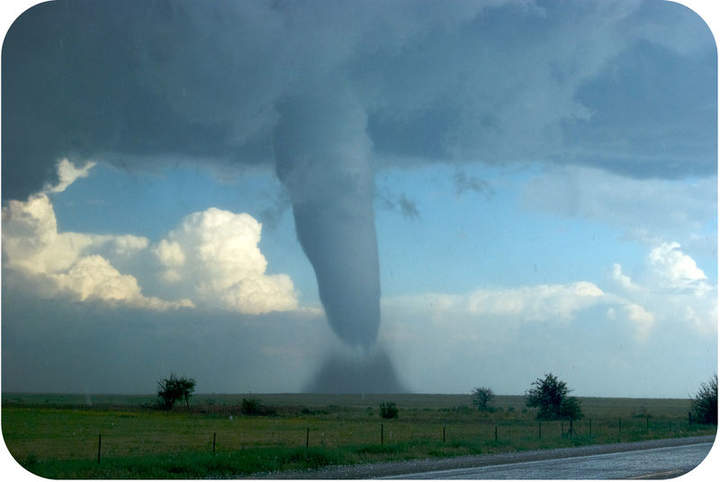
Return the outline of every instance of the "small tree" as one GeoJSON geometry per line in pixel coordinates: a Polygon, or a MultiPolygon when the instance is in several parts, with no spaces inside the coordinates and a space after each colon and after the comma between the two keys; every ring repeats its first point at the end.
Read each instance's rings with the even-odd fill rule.
{"type": "Polygon", "coordinates": [[[380,404],[380,417],[387,419],[398,418],[399,410],[394,402],[384,402],[380,404]]]}
{"type": "Polygon", "coordinates": [[[185,402],[188,409],[189,409],[189,401],[195,388],[196,383],[194,379],[190,378],[181,378],[177,381],[182,398],[185,402]]]}
{"type": "Polygon", "coordinates": [[[473,404],[481,411],[485,411],[489,409],[488,404],[494,397],[494,394],[490,388],[486,387],[478,387],[473,390],[472,394],[473,400],[473,404]]]}
{"type": "Polygon", "coordinates": [[[566,383],[560,380],[552,374],[546,374],[544,378],[539,378],[532,384],[532,388],[526,393],[526,405],[529,407],[534,407],[538,408],[537,418],[547,420],[569,418],[573,420],[582,418],[582,413],[580,403],[575,397],[568,397],[569,391],[566,383]]]}
{"type": "Polygon", "coordinates": [[[168,378],[165,378],[158,382],[159,389],[158,394],[161,401],[161,405],[164,409],[168,410],[172,409],[175,403],[180,400],[184,400],[188,409],[189,407],[189,400],[193,392],[196,383],[193,378],[177,377],[172,373],[168,378]]]}
{"type": "Polygon", "coordinates": [[[583,417],[580,401],[574,397],[566,397],[561,403],[558,419],[559,418],[575,420],[579,419],[583,417]]]}
{"type": "Polygon", "coordinates": [[[718,390],[717,384],[718,380],[716,374],[706,383],[702,383],[692,403],[692,408],[693,418],[700,423],[717,425],[718,421],[718,404],[717,402],[718,390]]]}

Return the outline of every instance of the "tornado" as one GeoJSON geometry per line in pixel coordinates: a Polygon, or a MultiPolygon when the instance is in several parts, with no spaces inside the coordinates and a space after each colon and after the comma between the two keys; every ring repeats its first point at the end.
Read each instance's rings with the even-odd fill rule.
{"type": "Polygon", "coordinates": [[[378,254],[373,205],[374,179],[371,161],[371,142],[366,133],[367,116],[363,107],[349,95],[300,95],[286,98],[276,106],[279,118],[275,128],[273,141],[277,175],[288,191],[292,204],[297,237],[315,272],[320,298],[332,330],[347,345],[367,350],[375,344],[380,322],[380,287],[378,254]]]}

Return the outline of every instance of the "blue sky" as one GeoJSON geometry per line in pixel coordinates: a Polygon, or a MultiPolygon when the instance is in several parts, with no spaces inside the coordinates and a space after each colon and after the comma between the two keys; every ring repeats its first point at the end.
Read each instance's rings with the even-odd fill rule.
{"type": "MultiPolygon", "coordinates": [[[[580,279],[599,279],[613,263],[620,263],[632,271],[640,268],[649,246],[641,240],[629,238],[626,232],[633,227],[619,220],[614,223],[588,216],[570,215],[533,208],[522,198],[529,185],[543,170],[529,166],[513,169],[500,169],[480,165],[459,169],[453,166],[433,166],[416,170],[388,170],[378,175],[377,220],[383,291],[386,295],[445,290],[459,293],[480,286],[512,286],[524,284],[568,283],[580,279]],[[482,192],[468,190],[458,193],[455,177],[460,171],[468,178],[484,181],[482,192]],[[384,201],[388,194],[392,197],[409,199],[417,209],[417,215],[403,214],[401,209],[384,201]]],[[[136,234],[157,242],[187,214],[212,207],[249,214],[258,219],[269,216],[259,247],[268,259],[268,272],[289,273],[307,303],[318,303],[316,283],[312,270],[295,238],[290,204],[282,199],[282,186],[270,172],[255,171],[233,180],[218,179],[210,170],[183,168],[158,174],[138,175],[107,166],[97,166],[88,178],[80,179],[68,190],[52,197],[61,230],[110,234],[136,234]]],[[[696,194],[700,201],[708,204],[708,219],[699,219],[704,225],[693,234],[709,236],[702,246],[690,252],[713,284],[717,279],[713,247],[716,229],[712,216],[715,191],[707,189],[696,194]]],[[[662,191],[654,192],[648,207],[663,212],[662,191]]],[[[692,180],[670,183],[677,186],[691,185],[692,180]]],[[[671,234],[666,241],[675,241],[671,234]]]]}
{"type": "Polygon", "coordinates": [[[717,370],[717,62],[714,42],[704,22],[682,6],[658,2],[507,1],[357,5],[319,2],[319,17],[293,5],[173,3],[177,16],[133,2],[121,9],[108,2],[93,10],[81,3],[65,11],[49,4],[29,11],[8,33],[3,60],[3,391],[152,392],[157,379],[171,370],[196,377],[203,392],[279,392],[304,390],[327,359],[388,354],[404,390],[461,393],[485,384],[498,393],[521,394],[536,377],[552,370],[581,395],[685,397],[717,370]],[[217,27],[217,13],[234,21],[217,27]],[[88,18],[104,28],[87,29],[88,18]]]}

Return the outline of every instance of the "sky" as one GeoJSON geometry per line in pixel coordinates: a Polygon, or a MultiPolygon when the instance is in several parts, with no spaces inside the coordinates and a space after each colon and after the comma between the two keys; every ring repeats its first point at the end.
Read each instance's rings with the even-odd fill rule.
{"type": "Polygon", "coordinates": [[[34,7],[17,20],[5,38],[2,63],[2,391],[150,394],[169,372],[195,377],[199,393],[328,391],[345,369],[358,390],[467,393],[481,384],[500,394],[523,394],[534,380],[552,371],[580,396],[688,397],[717,370],[717,57],[714,39],[703,20],[681,5],[668,2],[455,1],[451,2],[167,2],[55,2],[34,7]]]}

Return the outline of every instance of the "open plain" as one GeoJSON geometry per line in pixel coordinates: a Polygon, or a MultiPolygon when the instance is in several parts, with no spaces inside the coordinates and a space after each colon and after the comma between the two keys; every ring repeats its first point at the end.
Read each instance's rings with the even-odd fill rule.
{"type": "Polygon", "coordinates": [[[153,408],[153,396],[101,395],[3,394],[2,429],[7,448],[20,464],[38,475],[56,478],[183,478],[245,476],[262,472],[316,469],[324,466],[515,452],[542,449],[715,434],[716,427],[691,423],[688,417],[690,399],[580,398],[585,416],[570,429],[568,421],[537,422],[534,411],[525,408],[523,396],[496,396],[489,411],[474,410],[470,395],[406,394],[368,395],[275,394],[195,395],[189,409],[179,406],[169,412],[153,408]],[[258,399],[268,410],[265,416],[242,414],[242,398],[258,399]],[[379,403],[392,400],[399,408],[399,418],[389,420],[379,417],[379,403]]]}

